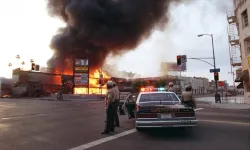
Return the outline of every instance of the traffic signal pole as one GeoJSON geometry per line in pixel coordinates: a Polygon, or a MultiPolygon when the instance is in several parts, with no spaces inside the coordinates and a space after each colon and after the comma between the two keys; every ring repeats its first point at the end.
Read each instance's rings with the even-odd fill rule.
{"type": "MultiPolygon", "coordinates": [[[[212,43],[213,55],[213,60],[214,64],[213,67],[214,65],[214,70],[216,70],[216,65],[215,58],[214,45],[213,34],[210,35],[212,39],[212,43]]],[[[215,94],[218,94],[218,82],[219,81],[215,80],[215,94]]]]}
{"type": "MultiPolygon", "coordinates": [[[[210,36],[212,41],[212,45],[213,55],[213,62],[214,72],[217,72],[218,73],[216,70],[215,53],[214,50],[214,43],[213,34],[201,34],[197,36],[200,37],[206,35],[210,36]]],[[[218,96],[218,86],[217,83],[218,85],[218,80],[215,80],[215,102],[217,102],[218,96]]]]}

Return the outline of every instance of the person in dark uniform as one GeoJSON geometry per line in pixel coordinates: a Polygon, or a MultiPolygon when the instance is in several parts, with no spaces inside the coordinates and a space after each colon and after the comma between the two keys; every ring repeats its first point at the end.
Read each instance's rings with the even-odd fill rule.
{"type": "Polygon", "coordinates": [[[115,96],[115,103],[114,118],[115,126],[118,127],[120,126],[119,117],[117,111],[117,110],[119,106],[120,100],[119,95],[119,91],[118,87],[114,81],[113,84],[113,89],[115,96]]]}
{"type": "Polygon", "coordinates": [[[114,118],[115,102],[115,96],[114,92],[112,88],[113,88],[113,83],[114,82],[110,81],[107,83],[107,87],[108,91],[106,97],[106,113],[105,130],[100,134],[108,134],[110,132],[114,132],[114,118]]]}
{"type": "Polygon", "coordinates": [[[126,106],[128,111],[128,115],[129,119],[131,119],[135,117],[134,115],[135,103],[137,102],[133,101],[133,97],[132,94],[130,94],[128,99],[126,103],[126,106]]]}

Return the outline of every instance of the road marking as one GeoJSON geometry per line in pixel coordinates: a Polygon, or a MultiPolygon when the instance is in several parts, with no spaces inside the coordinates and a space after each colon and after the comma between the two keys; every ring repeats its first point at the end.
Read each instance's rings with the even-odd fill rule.
{"type": "Polygon", "coordinates": [[[109,141],[125,136],[133,133],[136,132],[136,129],[132,129],[127,131],[126,131],[115,135],[103,138],[89,143],[87,143],[83,145],[73,148],[69,149],[70,150],[83,150],[96,146],[109,141]]]}
{"type": "Polygon", "coordinates": [[[205,108],[198,108],[193,110],[198,111],[203,109],[205,108]]]}
{"type": "Polygon", "coordinates": [[[8,120],[18,118],[22,118],[18,116],[15,117],[10,117],[0,118],[3,120],[8,120]]]}
{"type": "Polygon", "coordinates": [[[231,124],[240,125],[250,125],[250,123],[244,122],[238,122],[228,121],[224,121],[210,120],[199,120],[197,121],[206,122],[219,123],[231,124]]]}

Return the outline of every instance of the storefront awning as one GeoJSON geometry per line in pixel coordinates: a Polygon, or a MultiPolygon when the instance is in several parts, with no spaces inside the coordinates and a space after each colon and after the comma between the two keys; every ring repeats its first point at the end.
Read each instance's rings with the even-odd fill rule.
{"type": "Polygon", "coordinates": [[[241,82],[237,87],[237,89],[241,89],[245,87],[243,87],[243,82],[241,82]]]}
{"type": "Polygon", "coordinates": [[[249,71],[248,70],[244,70],[235,80],[235,82],[238,82],[249,81],[249,71]]]}

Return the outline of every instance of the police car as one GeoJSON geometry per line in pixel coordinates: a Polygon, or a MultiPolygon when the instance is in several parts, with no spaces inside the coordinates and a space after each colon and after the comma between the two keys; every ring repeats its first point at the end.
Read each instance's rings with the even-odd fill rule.
{"type": "Polygon", "coordinates": [[[141,91],[137,97],[135,104],[134,114],[135,120],[135,125],[137,130],[140,131],[143,129],[148,128],[155,128],[176,127],[193,127],[197,125],[198,123],[194,109],[185,105],[182,104],[180,99],[178,97],[174,92],[167,92],[165,88],[142,88],[141,91]]]}

